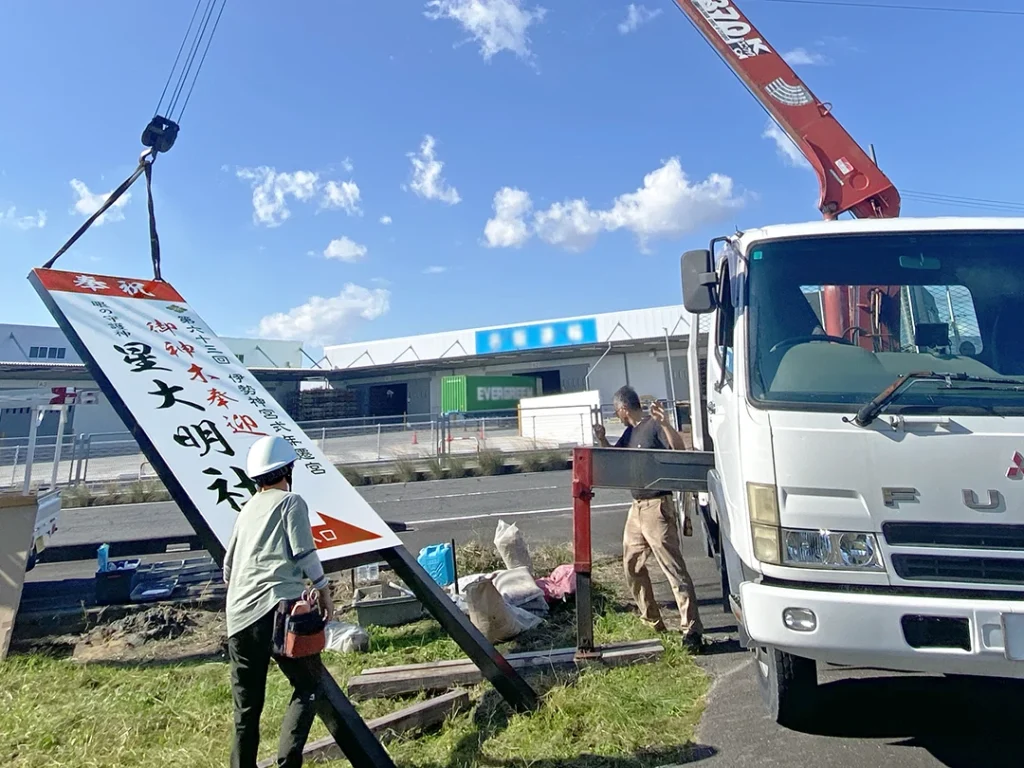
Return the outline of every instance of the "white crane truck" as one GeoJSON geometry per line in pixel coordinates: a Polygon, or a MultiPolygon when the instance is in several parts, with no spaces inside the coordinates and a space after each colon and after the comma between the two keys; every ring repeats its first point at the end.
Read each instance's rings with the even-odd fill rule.
{"type": "Polygon", "coordinates": [[[1024,287],[1024,219],[899,219],[900,197],[893,185],[730,0],[676,0],[678,5],[805,155],[819,176],[823,221],[752,229],[712,241],[710,247],[682,257],[683,306],[691,313],[689,367],[695,449],[714,452],[700,514],[709,551],[720,565],[725,603],[737,618],[741,639],[754,652],[766,705],[777,722],[792,726],[813,713],[819,663],[956,675],[1024,678],[1024,344],[1019,323],[1024,287]],[[700,342],[701,318],[707,319],[706,358],[700,342]]]}

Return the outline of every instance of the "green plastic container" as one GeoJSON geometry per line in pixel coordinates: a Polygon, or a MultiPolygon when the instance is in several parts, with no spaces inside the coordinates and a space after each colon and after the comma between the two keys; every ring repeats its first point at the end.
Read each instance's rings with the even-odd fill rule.
{"type": "Polygon", "coordinates": [[[441,384],[441,403],[442,413],[459,413],[504,410],[514,410],[522,399],[541,395],[541,386],[538,378],[518,376],[449,376],[443,378],[441,384]]]}

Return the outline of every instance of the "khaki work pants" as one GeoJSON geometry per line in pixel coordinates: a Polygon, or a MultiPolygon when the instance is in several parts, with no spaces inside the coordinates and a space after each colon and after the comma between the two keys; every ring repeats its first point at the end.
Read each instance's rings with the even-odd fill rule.
{"type": "Polygon", "coordinates": [[[683,636],[703,633],[695,590],[682,556],[679,523],[672,495],[653,499],[634,500],[628,514],[623,541],[623,560],[626,580],[637,604],[643,620],[660,630],[665,629],[646,564],[651,553],[668,579],[679,609],[683,636]]]}

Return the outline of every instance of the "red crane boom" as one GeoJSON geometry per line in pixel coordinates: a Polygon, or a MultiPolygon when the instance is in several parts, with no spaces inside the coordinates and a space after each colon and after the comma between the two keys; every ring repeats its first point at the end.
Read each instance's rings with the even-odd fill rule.
{"type": "Polygon", "coordinates": [[[827,220],[847,211],[859,218],[898,217],[900,209],[900,195],[892,183],[833,116],[830,105],[819,100],[777,51],[770,46],[732,0],[675,0],[677,5],[718,52],[802,152],[817,174],[820,187],[819,209],[827,220]]]}
{"type": "MultiPolygon", "coordinates": [[[[778,52],[774,50],[732,0],[675,0],[676,4],[720,55],[801,151],[818,176],[820,189],[819,208],[826,219],[834,219],[846,211],[859,218],[890,218],[899,216],[901,201],[898,190],[831,113],[831,105],[818,99],[778,52]]],[[[824,326],[827,334],[841,336],[852,329],[858,344],[876,351],[897,342],[881,318],[884,301],[899,297],[899,289],[886,286],[824,286],[823,291],[824,326]]]]}

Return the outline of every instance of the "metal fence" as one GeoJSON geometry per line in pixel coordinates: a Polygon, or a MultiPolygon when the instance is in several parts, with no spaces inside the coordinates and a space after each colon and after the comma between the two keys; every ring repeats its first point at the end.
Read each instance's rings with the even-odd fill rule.
{"type": "MultiPolygon", "coordinates": [[[[508,453],[561,448],[588,442],[591,418],[580,416],[579,439],[569,443],[538,439],[535,425],[521,425],[518,412],[505,412],[452,416],[424,414],[395,417],[347,419],[299,423],[300,427],[334,464],[368,464],[493,451],[508,453]]],[[[156,474],[129,431],[67,435],[62,444],[57,476],[59,484],[100,483],[120,483],[156,478],[156,474]]],[[[33,456],[29,457],[27,438],[0,438],[0,487],[17,487],[23,485],[26,467],[32,467],[32,484],[48,483],[56,446],[55,437],[41,437],[37,440],[33,456]]],[[[603,406],[602,411],[610,439],[615,439],[622,430],[610,406],[603,406]]]]}

